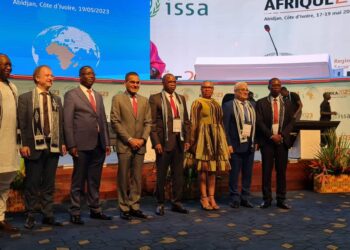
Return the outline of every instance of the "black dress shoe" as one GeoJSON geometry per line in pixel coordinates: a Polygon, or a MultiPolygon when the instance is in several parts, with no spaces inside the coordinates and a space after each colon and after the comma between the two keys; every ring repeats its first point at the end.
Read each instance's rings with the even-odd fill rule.
{"type": "Polygon", "coordinates": [[[131,216],[143,219],[145,219],[148,217],[140,210],[135,210],[131,209],[130,212],[130,214],[131,216]]]}
{"type": "Polygon", "coordinates": [[[157,214],[155,215],[163,216],[165,213],[164,209],[164,205],[158,205],[155,212],[157,214]]]}
{"type": "Polygon", "coordinates": [[[35,218],[32,216],[27,216],[24,226],[25,228],[30,229],[34,228],[35,224],[35,218]]]}
{"type": "Polygon", "coordinates": [[[99,213],[96,213],[90,212],[90,218],[94,219],[105,220],[112,220],[112,217],[110,216],[108,216],[102,213],[103,212],[99,213]]]}
{"type": "Polygon", "coordinates": [[[120,218],[126,220],[132,220],[132,216],[130,215],[129,211],[120,211],[120,218]]]}
{"type": "Polygon", "coordinates": [[[253,208],[254,207],[253,204],[246,200],[241,200],[241,201],[240,205],[247,208],[253,208]]]}
{"type": "Polygon", "coordinates": [[[282,209],[287,209],[285,210],[291,209],[291,206],[287,204],[284,202],[277,202],[277,207],[281,208],[282,209]]]}
{"type": "Polygon", "coordinates": [[[183,207],[179,205],[172,205],[171,210],[174,212],[176,212],[184,214],[188,214],[189,212],[188,210],[183,207]]]}
{"type": "Polygon", "coordinates": [[[265,201],[261,203],[260,208],[265,209],[271,206],[271,201],[265,201]]]}
{"type": "Polygon", "coordinates": [[[7,233],[14,234],[19,232],[19,229],[15,227],[14,227],[9,223],[6,221],[0,221],[0,231],[3,231],[7,233]]]}
{"type": "Polygon", "coordinates": [[[55,226],[62,226],[64,225],[60,222],[56,221],[54,217],[44,217],[42,221],[42,224],[50,225],[55,226]]]}
{"type": "Polygon", "coordinates": [[[234,202],[230,203],[230,207],[235,208],[239,208],[240,207],[240,203],[237,201],[232,201],[234,202]]]}
{"type": "Polygon", "coordinates": [[[77,225],[84,225],[84,221],[82,220],[80,215],[71,215],[70,218],[70,222],[77,225]]]}

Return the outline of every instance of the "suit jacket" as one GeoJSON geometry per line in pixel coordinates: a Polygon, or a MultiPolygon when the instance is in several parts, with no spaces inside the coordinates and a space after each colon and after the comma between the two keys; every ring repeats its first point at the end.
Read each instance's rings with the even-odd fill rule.
{"type": "MultiPolygon", "coordinates": [[[[35,150],[35,143],[33,131],[33,98],[32,91],[23,94],[19,96],[18,103],[18,120],[19,126],[21,133],[22,146],[29,146],[31,154],[28,159],[33,160],[39,159],[43,150],[35,150]]],[[[63,120],[63,108],[61,98],[57,96],[50,92],[50,96],[55,100],[58,105],[59,113],[59,132],[60,136],[59,141],[59,147],[62,151],[62,146],[65,142],[64,143],[63,120]]]]}
{"type": "Polygon", "coordinates": [[[124,153],[131,152],[132,150],[128,142],[128,138],[144,139],[145,143],[136,153],[143,154],[146,152],[146,143],[150,133],[152,123],[150,105],[149,107],[148,99],[140,95],[136,95],[137,103],[137,117],[135,117],[132,105],[130,101],[130,96],[124,93],[115,95],[112,100],[111,115],[110,117],[111,125],[117,136],[117,140],[116,149],[118,153],[124,153]]]}
{"type": "MultiPolygon", "coordinates": [[[[233,110],[233,100],[223,103],[223,121],[228,143],[228,146],[232,146],[234,150],[234,152],[241,153],[249,151],[247,150],[249,149],[254,150],[254,148],[252,148],[252,139],[248,140],[248,142],[244,143],[240,143],[240,141],[238,131],[241,129],[237,129],[237,125],[233,110]]],[[[257,124],[252,124],[252,127],[256,125],[257,124]]]]}
{"type": "Polygon", "coordinates": [[[101,147],[104,149],[110,145],[108,128],[104,105],[102,96],[94,90],[94,94],[96,103],[96,113],[93,109],[88,99],[83,92],[80,87],[78,87],[67,92],[64,97],[64,126],[66,145],[68,149],[75,147],[80,151],[94,150],[98,143],[98,139],[100,139],[101,147]]]}
{"type": "Polygon", "coordinates": [[[168,141],[166,141],[166,135],[165,137],[166,129],[163,122],[162,103],[162,93],[158,93],[150,96],[149,101],[151,108],[152,120],[151,139],[153,147],[158,144],[161,144],[165,151],[172,151],[178,143],[183,151],[183,143],[189,143],[190,137],[190,122],[188,117],[188,113],[186,103],[184,96],[177,94],[175,95],[179,103],[181,97],[181,101],[184,105],[184,113],[182,130],[184,138],[184,141],[180,141],[178,133],[173,133],[173,119],[172,112],[170,104],[168,100],[166,100],[167,106],[168,112],[167,110],[168,118],[167,126],[168,128],[168,141]]]}
{"type": "MultiPolygon", "coordinates": [[[[268,143],[272,143],[272,140],[270,138],[272,135],[272,123],[273,119],[272,116],[273,112],[270,99],[270,96],[268,96],[258,100],[256,105],[257,127],[257,140],[258,144],[262,147],[268,143]]],[[[284,114],[282,127],[280,128],[280,132],[283,138],[283,144],[288,148],[292,147],[291,142],[290,133],[292,132],[295,121],[293,117],[293,110],[290,101],[280,102],[280,105],[284,105],[284,114]]]]}

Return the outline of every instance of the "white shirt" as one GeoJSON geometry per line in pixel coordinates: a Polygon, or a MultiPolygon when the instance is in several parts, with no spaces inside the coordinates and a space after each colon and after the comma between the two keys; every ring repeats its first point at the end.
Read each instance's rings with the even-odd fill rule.
{"type": "MultiPolygon", "coordinates": [[[[178,114],[179,114],[179,104],[176,97],[175,92],[174,92],[171,94],[167,93],[169,92],[164,91],[167,98],[169,102],[170,103],[171,103],[170,100],[170,95],[172,95],[172,98],[176,106],[178,114]]],[[[171,107],[173,118],[174,116],[174,111],[171,107]]]]}
{"type": "Polygon", "coordinates": [[[241,114],[243,115],[242,120],[245,121],[244,118],[244,110],[243,103],[245,103],[248,114],[248,122],[247,120],[248,124],[251,120],[251,116],[250,112],[248,108],[248,100],[244,101],[239,100],[235,98],[236,104],[237,102],[239,109],[240,107],[241,114]]]}
{"type": "MultiPolygon", "coordinates": [[[[43,95],[40,93],[46,92],[47,94],[47,101],[48,109],[50,132],[52,127],[52,104],[51,97],[48,93],[47,91],[44,91],[37,87],[37,89],[36,87],[39,97],[39,101],[40,117],[41,127],[44,128],[44,114],[43,99],[43,95]]],[[[49,136],[50,137],[51,132],[50,133],[49,136]]]]}
{"type": "MultiPolygon", "coordinates": [[[[131,95],[126,91],[125,90],[125,94],[128,95],[129,99],[131,103],[132,108],[133,106],[133,96],[131,95]]],[[[134,95],[135,99],[136,104],[137,102],[137,94],[134,95]]]]}
{"type": "MultiPolygon", "coordinates": [[[[96,100],[93,89],[91,88],[89,89],[84,86],[85,85],[80,84],[80,87],[84,94],[87,98],[90,104],[90,99],[89,94],[87,90],[91,90],[91,95],[92,95],[96,105],[97,105],[96,102],[96,100]]],[[[100,131],[98,123],[97,124],[97,128],[98,132],[100,131]]]]}
{"type": "MultiPolygon", "coordinates": [[[[84,86],[85,85],[80,84],[80,87],[84,94],[87,98],[90,103],[90,99],[89,94],[87,90],[90,90],[84,86]]],[[[91,96],[92,94],[94,101],[95,99],[95,104],[96,102],[96,100],[93,89],[91,88],[90,87],[91,92],[91,96]]]]}

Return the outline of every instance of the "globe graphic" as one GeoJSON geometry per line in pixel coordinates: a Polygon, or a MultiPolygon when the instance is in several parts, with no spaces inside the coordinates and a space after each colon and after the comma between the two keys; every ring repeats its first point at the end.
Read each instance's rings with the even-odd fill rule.
{"type": "Polygon", "coordinates": [[[55,25],[57,26],[52,26],[40,32],[35,39],[32,46],[32,53],[33,59],[37,65],[47,65],[51,67],[55,76],[77,76],[79,68],[86,65],[97,67],[100,61],[100,50],[89,34],[75,27],[69,26],[55,25]]]}

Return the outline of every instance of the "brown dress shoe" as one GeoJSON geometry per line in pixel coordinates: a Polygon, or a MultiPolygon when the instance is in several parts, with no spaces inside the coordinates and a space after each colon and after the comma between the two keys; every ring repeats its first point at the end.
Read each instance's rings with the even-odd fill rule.
{"type": "Polygon", "coordinates": [[[0,221],[0,230],[5,232],[7,233],[14,234],[19,232],[19,229],[17,228],[12,226],[11,224],[6,221],[0,221]]]}

